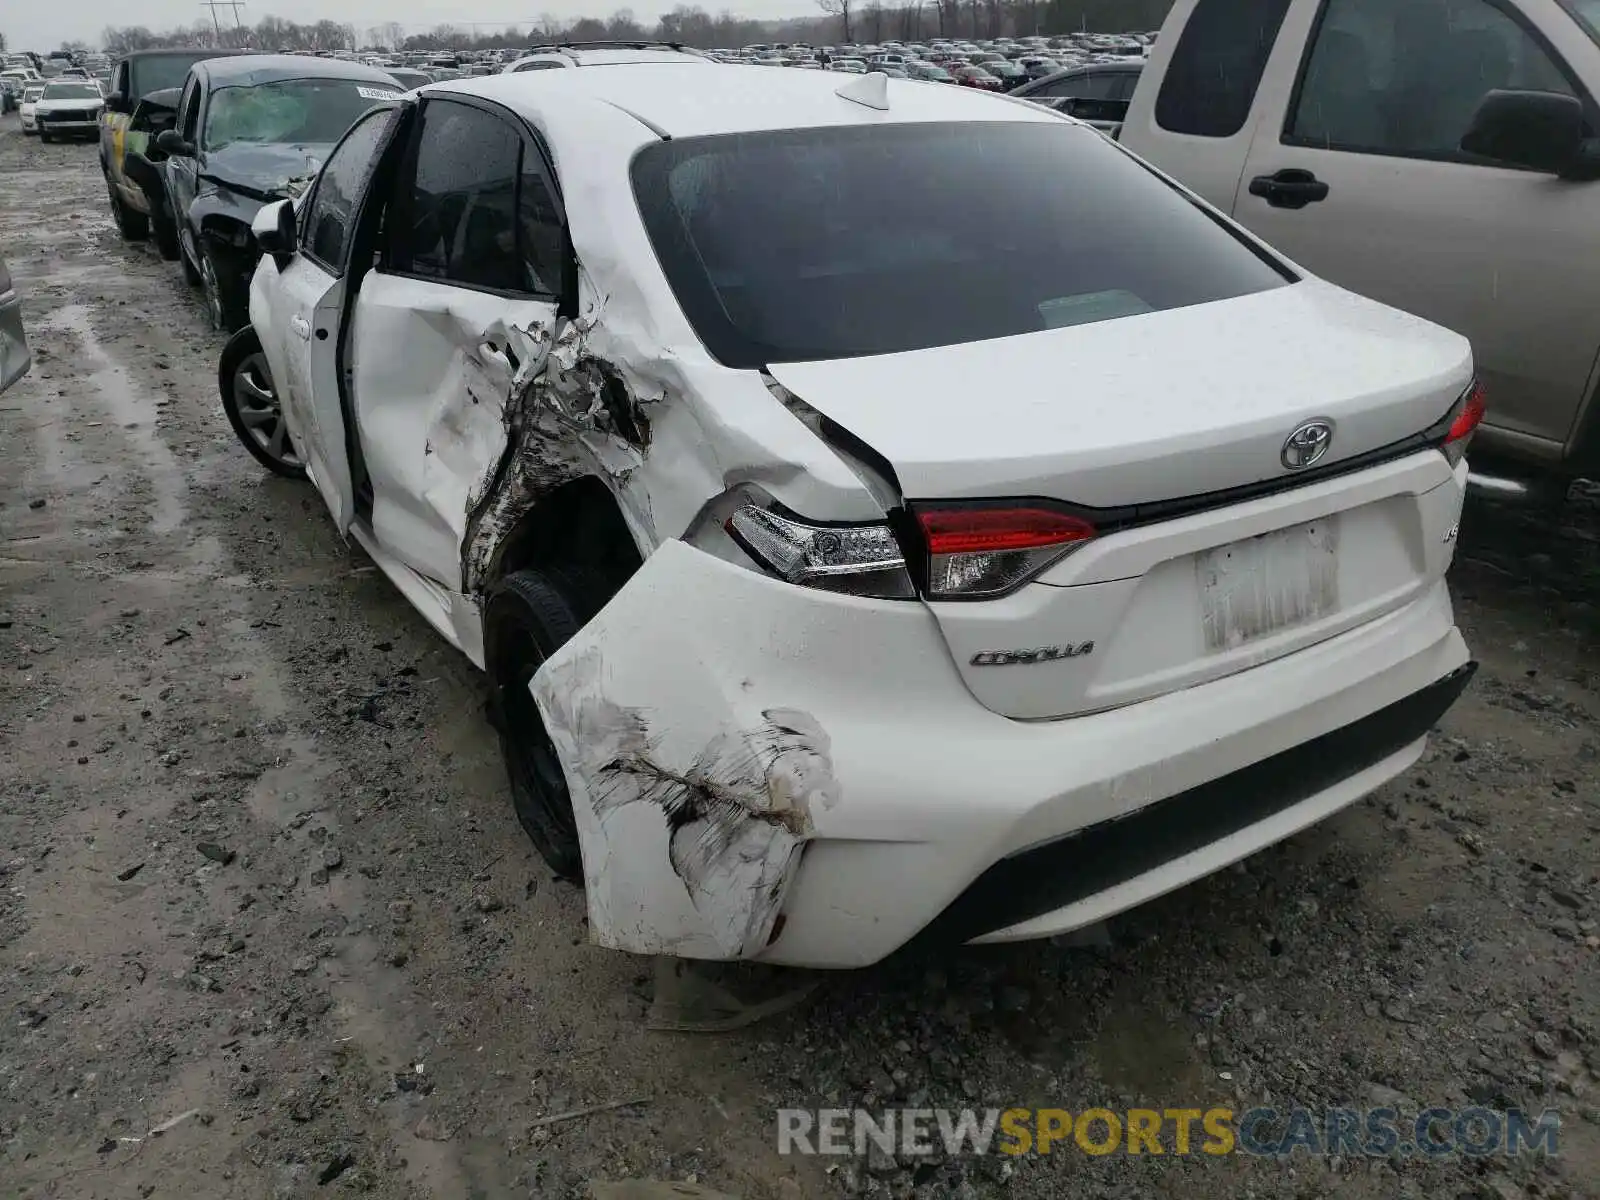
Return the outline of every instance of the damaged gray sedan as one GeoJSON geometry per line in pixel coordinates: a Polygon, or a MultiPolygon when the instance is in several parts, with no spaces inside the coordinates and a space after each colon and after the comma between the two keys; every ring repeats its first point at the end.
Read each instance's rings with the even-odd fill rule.
{"type": "Polygon", "coordinates": [[[275,471],[309,474],[342,534],[355,539],[444,638],[487,672],[517,815],[550,866],[584,885],[594,939],[636,953],[839,967],[873,963],[918,937],[959,943],[1042,937],[1084,926],[1177,887],[1323,819],[1407,768],[1473,672],[1445,587],[1466,477],[1465,448],[1485,408],[1464,339],[1310,277],[1086,125],[1003,97],[888,78],[710,65],[700,60],[435,83],[364,113],[332,152],[306,195],[261,208],[247,328],[230,341],[219,371],[231,418],[250,451],[275,471]],[[1022,390],[995,380],[1062,381],[1022,390]]]}

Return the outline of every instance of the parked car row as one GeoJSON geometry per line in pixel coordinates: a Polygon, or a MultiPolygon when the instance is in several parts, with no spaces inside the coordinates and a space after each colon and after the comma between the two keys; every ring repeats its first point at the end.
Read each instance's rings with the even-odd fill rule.
{"type": "MultiPolygon", "coordinates": [[[[373,103],[331,150],[307,189],[256,208],[249,317],[218,363],[225,412],[249,453],[281,474],[309,476],[340,533],[356,540],[441,636],[485,672],[517,816],[551,868],[585,887],[592,938],[637,953],[839,967],[872,963],[914,939],[960,943],[1053,936],[1161,894],[1319,821],[1409,768],[1474,670],[1445,586],[1467,477],[1464,453],[1485,408],[1465,339],[1310,275],[1083,124],[998,97],[883,78],[721,67],[684,55],[677,66],[526,72],[447,82],[373,103]],[[1046,404],[1033,389],[973,389],[1000,377],[1072,381],[1046,404]]],[[[197,136],[230,68],[210,66],[197,136]]]]}
{"type": "Polygon", "coordinates": [[[212,326],[231,333],[247,322],[247,288],[259,253],[249,227],[260,206],[304,191],[333,145],[364,111],[407,90],[389,73],[354,61],[306,56],[164,51],[132,55],[117,65],[118,87],[102,139],[102,157],[113,214],[124,237],[137,240],[153,234],[161,255],[178,261],[185,278],[200,287],[212,326]],[[148,83],[160,85],[130,105],[130,98],[148,83]]]}
{"type": "Polygon", "coordinates": [[[773,47],[755,46],[736,51],[713,50],[707,53],[714,61],[776,67],[820,69],[849,74],[881,72],[893,78],[906,78],[962,85],[989,91],[1016,91],[1035,81],[1094,63],[1140,64],[1149,47],[1149,36],[1068,35],[1056,38],[997,39],[968,44],[939,38],[928,44],[891,42],[878,46],[813,47],[796,45],[773,47]]]}

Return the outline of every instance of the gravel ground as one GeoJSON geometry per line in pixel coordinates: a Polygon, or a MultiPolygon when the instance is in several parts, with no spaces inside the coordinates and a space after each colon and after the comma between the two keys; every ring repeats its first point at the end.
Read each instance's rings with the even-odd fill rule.
{"type": "Polygon", "coordinates": [[[647,1031],[650,965],[587,945],[581,897],[543,870],[514,823],[473,669],[436,639],[358,550],[340,543],[310,488],[266,477],[231,439],[215,394],[216,338],[174,265],[114,234],[93,146],[24,140],[12,115],[0,120],[0,245],[23,289],[36,367],[0,404],[0,1190],[31,1196],[576,1196],[596,1179],[692,1180],[749,1199],[804,1196],[1600,1197],[1600,878],[1600,681],[1596,677],[1597,510],[1579,501],[1558,515],[1471,508],[1454,580],[1462,624],[1484,667],[1416,771],[1317,829],[1129,916],[1097,947],[1038,944],[964,952],[830,977],[809,1006],[736,1035],[698,1036],[647,1031]],[[773,1109],[781,1105],[1366,1106],[1398,1094],[1422,1104],[1554,1107],[1564,1118],[1558,1159],[1048,1157],[838,1161],[778,1156],[773,1109]],[[546,1117],[632,1099],[641,1103],[552,1123],[546,1117]]]}

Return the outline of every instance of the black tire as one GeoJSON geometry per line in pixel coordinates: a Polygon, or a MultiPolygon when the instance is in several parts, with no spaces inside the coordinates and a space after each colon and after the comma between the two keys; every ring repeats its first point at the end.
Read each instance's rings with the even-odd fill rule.
{"type": "Polygon", "coordinates": [[[41,127],[37,132],[41,142],[47,144],[53,141],[54,135],[48,132],[41,127]]]}
{"type": "Polygon", "coordinates": [[[194,287],[201,284],[201,276],[198,266],[190,257],[189,246],[185,244],[181,234],[179,236],[180,248],[179,261],[183,276],[186,282],[194,287]]]}
{"type": "Polygon", "coordinates": [[[149,222],[147,216],[128,207],[108,180],[107,186],[113,217],[122,239],[132,241],[143,241],[149,236],[149,222]]]}
{"type": "Polygon", "coordinates": [[[162,259],[168,261],[175,261],[181,256],[176,225],[166,214],[153,210],[150,219],[152,239],[162,259]]]}
{"type": "Polygon", "coordinates": [[[225,414],[239,441],[256,460],[270,471],[284,478],[306,479],[306,472],[289,441],[273,383],[259,339],[253,327],[247,326],[230,338],[219,361],[218,382],[225,414]]]}
{"type": "Polygon", "coordinates": [[[210,319],[214,329],[231,335],[243,329],[249,322],[247,295],[242,287],[230,256],[203,237],[199,242],[201,285],[210,319]]]}
{"type": "Polygon", "coordinates": [[[490,709],[499,735],[517,819],[550,869],[562,878],[582,882],[583,865],[572,803],[561,765],[527,685],[540,665],[566,643],[608,599],[610,591],[603,576],[588,566],[556,565],[510,573],[490,588],[484,607],[485,656],[493,690],[490,709]]]}

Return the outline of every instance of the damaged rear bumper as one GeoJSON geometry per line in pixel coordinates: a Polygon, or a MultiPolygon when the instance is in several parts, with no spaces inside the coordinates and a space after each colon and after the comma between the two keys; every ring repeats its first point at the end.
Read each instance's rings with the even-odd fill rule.
{"type": "Polygon", "coordinates": [[[1465,683],[1468,658],[1443,584],[1385,618],[1259,668],[1114,711],[1054,722],[1016,722],[988,711],[967,692],[928,610],[919,603],[854,598],[790,586],[669,540],[596,618],[538,672],[532,687],[564,763],[583,845],[591,931],[600,944],[628,951],[825,967],[867,966],[921,935],[963,941],[1046,936],[1083,926],[1171,890],[1318,821],[1403,770],[1420,754],[1426,729],[1465,683]],[[1304,780],[1284,784],[1303,752],[1304,780]],[[1237,782],[1241,804],[1218,798],[1237,782]]]}

